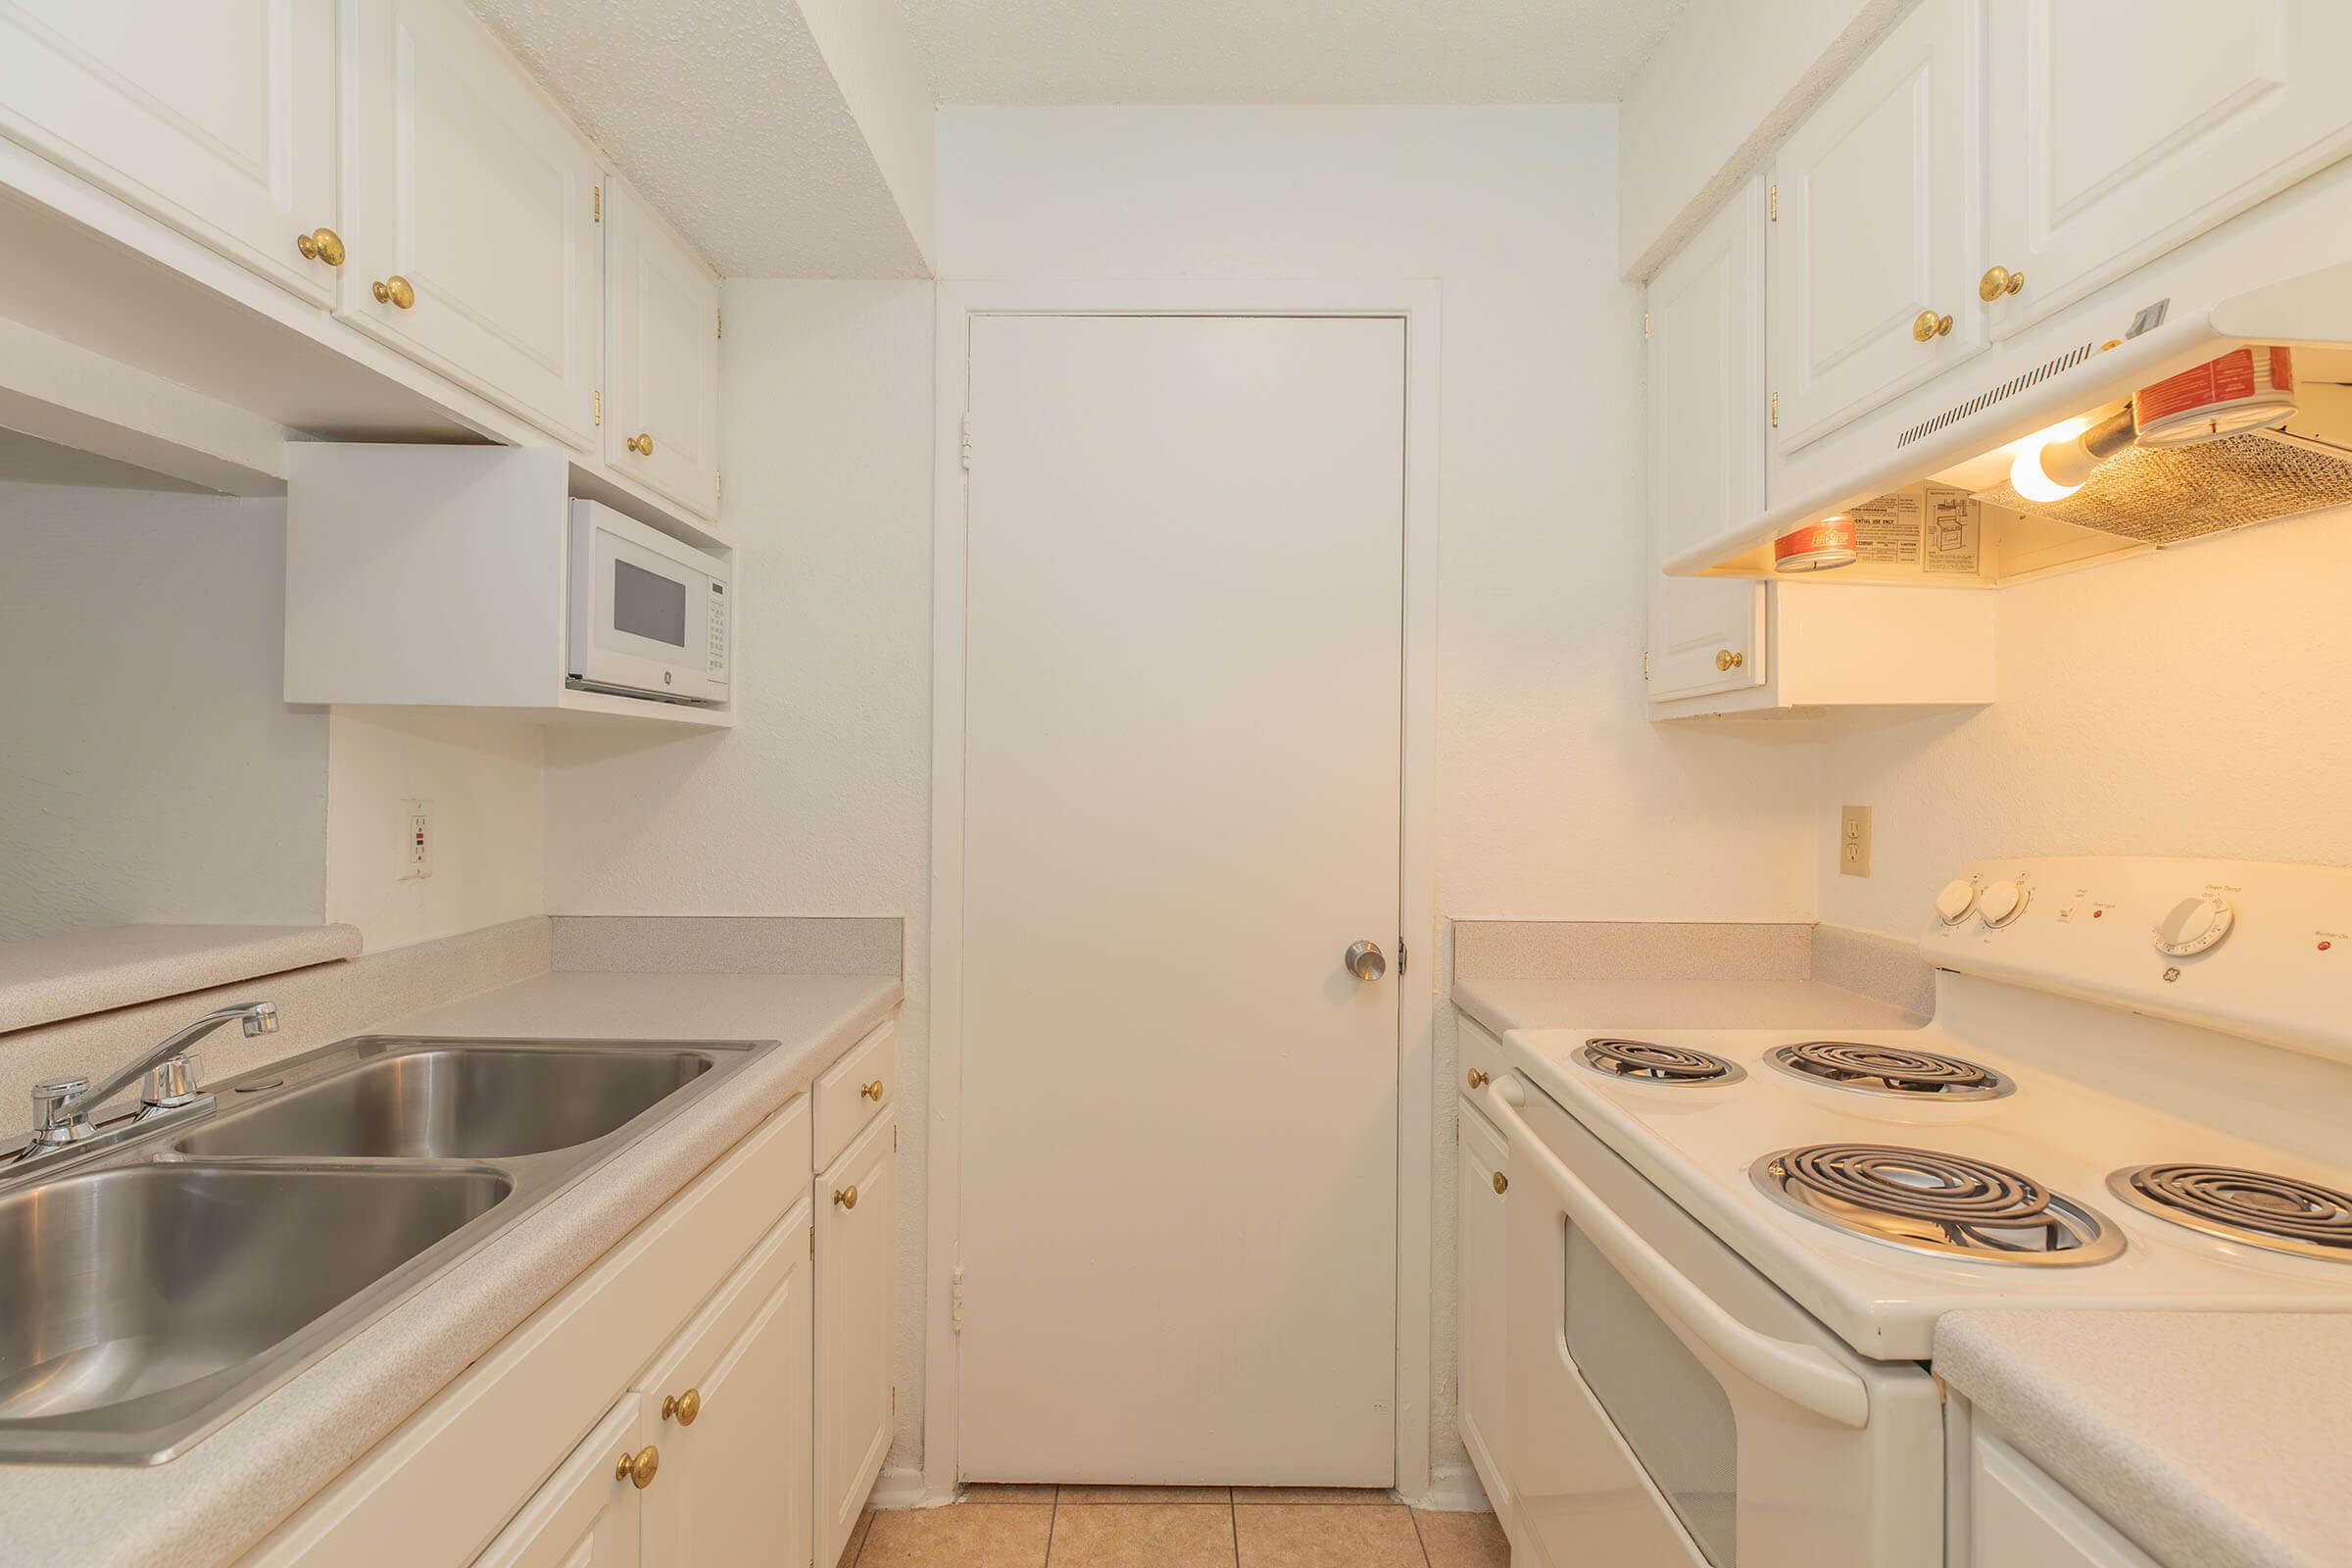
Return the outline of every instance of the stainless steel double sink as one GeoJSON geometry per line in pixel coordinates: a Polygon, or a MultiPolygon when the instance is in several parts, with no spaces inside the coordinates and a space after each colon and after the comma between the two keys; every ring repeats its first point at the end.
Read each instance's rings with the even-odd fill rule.
{"type": "Polygon", "coordinates": [[[175,1456],[774,1047],[774,1043],[515,1041],[359,1037],[209,1087],[209,1102],[99,1149],[0,1165],[0,1461],[156,1463],[175,1456]]]}

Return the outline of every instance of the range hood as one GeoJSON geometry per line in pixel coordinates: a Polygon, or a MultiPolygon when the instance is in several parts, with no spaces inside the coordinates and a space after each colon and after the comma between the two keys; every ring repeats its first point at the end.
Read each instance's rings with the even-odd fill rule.
{"type": "Polygon", "coordinates": [[[1775,577],[1777,540],[1802,534],[1807,545],[1849,540],[1858,521],[1866,541],[1857,566],[1824,572],[1817,579],[1961,586],[2009,582],[2097,559],[2352,503],[2352,262],[2242,293],[2203,310],[2180,311],[2169,300],[2148,301],[2113,334],[2089,338],[1998,384],[1982,388],[1895,433],[1885,459],[1826,490],[1795,496],[1664,564],[1669,575],[1775,577]],[[2214,433],[2192,416],[2164,427],[2156,395],[2162,386],[2198,385],[2199,370],[2216,365],[2290,375],[2293,410],[2281,423],[2214,433]],[[1920,540],[1898,565],[1899,549],[1871,556],[1872,529],[1888,538],[1920,540]],[[1937,568],[1935,540],[1940,526],[1961,550],[1937,568]],[[2041,452],[2063,446],[2046,466],[2074,486],[2043,482],[2041,452]]]}

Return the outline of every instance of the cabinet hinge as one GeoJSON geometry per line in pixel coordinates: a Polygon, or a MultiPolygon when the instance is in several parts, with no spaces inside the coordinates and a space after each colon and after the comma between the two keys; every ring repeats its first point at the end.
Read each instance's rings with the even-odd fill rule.
{"type": "Polygon", "coordinates": [[[1644,339],[1651,337],[1651,314],[1645,310],[1642,317],[1642,331],[1644,339]]]}
{"type": "Polygon", "coordinates": [[[601,389],[597,389],[594,393],[594,424],[601,426],[602,417],[601,405],[601,389]]]}
{"type": "Polygon", "coordinates": [[[601,223],[602,219],[602,188],[599,184],[593,188],[593,221],[601,223]]]}
{"type": "Polygon", "coordinates": [[[723,499],[723,472],[714,471],[714,500],[723,499]]]}
{"type": "Polygon", "coordinates": [[[1409,949],[1400,937],[1397,947],[1397,973],[1400,978],[1408,972],[1409,962],[1409,949]]]}
{"type": "Polygon", "coordinates": [[[968,412],[962,416],[960,429],[960,466],[967,471],[971,468],[973,450],[972,419],[968,412]]]}
{"type": "Polygon", "coordinates": [[[1642,656],[1642,672],[1643,680],[1646,684],[1650,677],[1650,656],[1647,650],[1644,650],[1642,656]]]}
{"type": "Polygon", "coordinates": [[[964,1290],[962,1269],[959,1265],[953,1270],[951,1292],[951,1331],[959,1335],[964,1328],[964,1290]]]}
{"type": "Polygon", "coordinates": [[[715,335],[718,340],[723,340],[723,309],[714,313],[716,319],[716,330],[715,335]]]}
{"type": "Polygon", "coordinates": [[[1768,221],[1778,222],[1778,187],[1776,182],[1769,187],[1768,202],[1768,221]]]}
{"type": "Polygon", "coordinates": [[[1770,395],[1769,404],[1769,416],[1771,428],[1778,428],[1779,420],[1778,396],[1776,392],[1770,395]]]}
{"type": "Polygon", "coordinates": [[[815,1229],[812,1223],[808,1230],[808,1256],[813,1259],[815,1248],[814,1247],[815,1229]]]}

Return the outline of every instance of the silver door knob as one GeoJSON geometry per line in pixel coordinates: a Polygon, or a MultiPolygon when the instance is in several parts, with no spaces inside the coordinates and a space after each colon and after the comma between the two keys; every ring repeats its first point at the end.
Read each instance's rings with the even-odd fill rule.
{"type": "Polygon", "coordinates": [[[1357,940],[1347,949],[1345,958],[1346,967],[1362,981],[1377,981],[1386,974],[1386,958],[1378,945],[1368,940],[1357,940]]]}

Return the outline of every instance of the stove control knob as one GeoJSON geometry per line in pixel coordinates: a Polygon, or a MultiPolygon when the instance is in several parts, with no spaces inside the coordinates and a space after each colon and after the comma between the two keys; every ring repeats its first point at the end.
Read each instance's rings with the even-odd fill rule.
{"type": "Polygon", "coordinates": [[[2153,927],[2153,943],[2158,952],[2169,956],[2190,956],[2207,951],[2222,942],[2233,926],[2234,912],[2228,901],[2207,895],[2180,899],[2153,927]]]}
{"type": "Polygon", "coordinates": [[[1977,886],[1971,879],[1955,879],[1944,885],[1935,900],[1936,912],[1945,926],[1955,925],[1963,921],[1975,907],[1978,894],[1977,886]]]}
{"type": "Polygon", "coordinates": [[[2027,889],[2016,881],[2002,880],[1986,885],[1978,898],[1978,914],[1986,928],[1998,929],[2013,923],[2023,912],[2031,897],[2027,889]]]}

